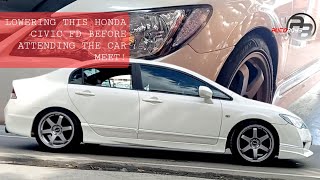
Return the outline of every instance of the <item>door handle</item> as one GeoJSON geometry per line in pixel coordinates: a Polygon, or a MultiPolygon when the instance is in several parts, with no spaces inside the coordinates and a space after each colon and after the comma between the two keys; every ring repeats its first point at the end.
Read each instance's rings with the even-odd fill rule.
{"type": "Polygon", "coordinates": [[[156,97],[150,97],[152,98],[143,99],[143,101],[153,103],[162,103],[163,101],[156,97]]]}
{"type": "Polygon", "coordinates": [[[85,91],[79,91],[75,92],[75,94],[85,96],[95,96],[95,94],[87,90],[85,91]]]}

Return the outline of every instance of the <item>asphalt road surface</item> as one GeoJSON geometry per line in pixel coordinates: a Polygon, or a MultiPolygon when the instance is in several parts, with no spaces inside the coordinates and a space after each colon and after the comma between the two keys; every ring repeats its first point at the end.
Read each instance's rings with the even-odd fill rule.
{"type": "Polygon", "coordinates": [[[294,103],[289,109],[300,115],[306,122],[313,134],[314,144],[310,149],[315,153],[312,157],[301,160],[276,160],[269,164],[259,167],[239,165],[232,158],[230,154],[218,155],[220,154],[192,153],[171,151],[136,149],[119,147],[83,145],[73,153],[66,154],[42,152],[34,139],[16,136],[11,134],[5,134],[3,126],[0,126],[0,164],[14,164],[49,167],[59,167],[75,169],[88,169],[127,172],[139,172],[155,174],[166,174],[184,176],[207,178],[217,178],[217,174],[224,174],[240,176],[264,178],[287,179],[320,179],[320,96],[320,83],[318,85],[294,103]]]}

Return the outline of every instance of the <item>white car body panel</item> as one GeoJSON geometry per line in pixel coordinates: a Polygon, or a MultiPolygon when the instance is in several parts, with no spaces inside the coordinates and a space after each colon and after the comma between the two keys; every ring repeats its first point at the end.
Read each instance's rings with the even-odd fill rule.
{"type": "Polygon", "coordinates": [[[221,118],[222,112],[220,100],[215,100],[213,104],[204,103],[204,99],[199,97],[188,96],[151,92],[147,92],[139,91],[140,103],[140,114],[139,133],[138,135],[139,139],[168,141],[192,143],[197,144],[209,144],[213,145],[217,143],[221,124],[221,118]],[[162,101],[161,103],[152,103],[144,101],[144,100],[156,98],[162,101]]]}
{"type": "MultiPolygon", "coordinates": [[[[60,69],[51,73],[35,78],[14,81],[13,86],[17,95],[17,99],[11,99],[8,103],[5,109],[5,119],[6,127],[9,132],[25,136],[32,136],[32,126],[36,115],[46,108],[55,107],[61,107],[67,109],[75,114],[81,122],[83,133],[83,143],[130,145],[149,148],[150,146],[157,148],[175,149],[189,151],[196,151],[220,153],[224,153],[226,149],[228,135],[233,127],[240,122],[247,119],[255,119],[265,121],[269,123],[276,129],[279,136],[280,142],[279,158],[289,158],[294,159],[312,156],[312,152],[309,150],[311,143],[311,135],[308,129],[299,129],[285,122],[278,114],[282,113],[294,116],[296,115],[284,109],[271,105],[251,100],[246,99],[233,93],[229,90],[198,74],[177,66],[154,62],[149,62],[141,60],[130,60],[134,63],[150,64],[167,67],[183,71],[209,83],[229,95],[233,97],[233,101],[221,100],[214,99],[212,104],[206,104],[202,98],[204,104],[196,108],[201,102],[201,98],[163,96],[163,101],[173,101],[168,104],[169,111],[166,106],[162,106],[152,113],[153,105],[148,105],[140,102],[141,115],[136,115],[138,110],[136,91],[124,92],[126,90],[105,90],[107,92],[113,94],[120,94],[113,97],[109,100],[113,103],[130,100],[128,104],[120,102],[122,107],[112,111],[102,111],[106,108],[110,108],[115,106],[115,104],[106,104],[107,99],[102,99],[90,102],[84,99],[70,100],[75,98],[74,91],[83,89],[70,84],[68,93],[68,84],[69,76],[76,69],[72,68],[60,69]],[[86,107],[97,108],[99,114],[91,114],[85,110],[86,107]],[[110,119],[104,119],[104,115],[115,112],[118,116],[111,114],[110,119]],[[180,117],[185,115],[190,117],[187,119],[189,124],[184,124],[186,119],[180,117]],[[192,110],[192,103],[186,104],[187,100],[196,102],[192,110]],[[172,121],[165,118],[171,116],[178,117],[172,121]],[[214,107],[212,112],[208,112],[209,106],[214,107]],[[218,114],[214,120],[209,118],[216,114],[218,114]],[[142,138],[149,137],[145,139],[138,139],[139,132],[142,138]],[[189,112],[185,113],[184,108],[187,108],[189,112]],[[178,128],[175,132],[171,132],[174,128],[178,128]],[[222,109],[221,114],[218,113],[220,108],[222,109]],[[115,121],[117,117],[120,117],[119,121],[115,121]],[[172,142],[167,140],[172,137],[172,142]],[[129,97],[131,94],[135,98],[129,97]],[[108,131],[115,130],[111,133],[108,131]],[[178,123],[182,123],[180,127],[178,123]]],[[[141,98],[150,97],[141,91],[138,96],[141,98]]],[[[97,88],[96,92],[104,94],[104,91],[97,88]]],[[[92,91],[97,87],[91,87],[92,91]]]]}
{"type": "Polygon", "coordinates": [[[70,97],[73,103],[80,113],[86,120],[95,131],[100,135],[105,136],[129,138],[136,138],[138,129],[139,117],[139,99],[138,92],[134,90],[119,89],[113,88],[107,88],[92,86],[88,86],[69,84],[68,89],[70,97]],[[85,91],[89,91],[95,95],[93,96],[83,96],[76,93],[87,92],[85,91]],[[117,106],[113,105],[117,104],[117,106]],[[124,113],[129,112],[131,113],[124,113]]]}

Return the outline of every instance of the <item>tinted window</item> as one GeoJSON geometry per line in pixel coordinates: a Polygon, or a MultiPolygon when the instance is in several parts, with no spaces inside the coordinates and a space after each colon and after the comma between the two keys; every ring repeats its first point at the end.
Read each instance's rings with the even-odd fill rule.
{"type": "Polygon", "coordinates": [[[168,69],[151,66],[141,66],[142,83],[143,85],[144,90],[149,91],[163,92],[170,93],[186,95],[198,96],[198,87],[204,85],[203,83],[182,73],[168,69]]]}
{"type": "Polygon", "coordinates": [[[69,83],[72,84],[82,84],[83,82],[82,69],[79,69],[74,72],[72,74],[70,78],[70,79],[69,83]]]}
{"type": "Polygon", "coordinates": [[[213,96],[216,98],[227,99],[231,99],[226,95],[218,90],[207,83],[200,80],[182,72],[177,71],[166,68],[161,68],[161,67],[141,65],[141,69],[142,83],[144,90],[148,91],[161,92],[177,94],[195,96],[199,96],[199,86],[206,86],[211,88],[213,92],[213,96]]]}
{"type": "Polygon", "coordinates": [[[71,76],[70,80],[70,84],[82,84],[92,86],[96,86],[112,88],[128,89],[132,89],[132,83],[131,68],[90,68],[86,69],[80,69],[74,72],[71,76]]]}

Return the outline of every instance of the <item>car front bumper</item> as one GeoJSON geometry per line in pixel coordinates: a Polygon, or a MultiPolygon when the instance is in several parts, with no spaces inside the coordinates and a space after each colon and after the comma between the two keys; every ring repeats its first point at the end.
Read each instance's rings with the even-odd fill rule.
{"type": "Polygon", "coordinates": [[[311,146],[312,142],[312,137],[310,131],[307,129],[299,129],[291,125],[287,124],[288,125],[275,125],[277,131],[278,131],[280,142],[279,153],[278,158],[281,159],[300,159],[309,157],[314,154],[313,153],[313,152],[309,150],[311,146]]]}

